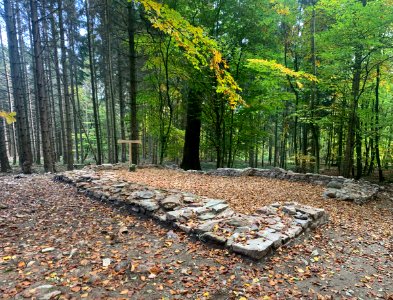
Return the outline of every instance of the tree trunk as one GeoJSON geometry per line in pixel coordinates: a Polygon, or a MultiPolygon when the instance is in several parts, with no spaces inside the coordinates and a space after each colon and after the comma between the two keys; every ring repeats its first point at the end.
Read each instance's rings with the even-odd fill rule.
{"type": "MultiPolygon", "coordinates": [[[[18,36],[21,58],[23,79],[23,83],[25,91],[25,97],[27,112],[28,118],[30,121],[30,132],[32,144],[33,155],[33,159],[37,165],[41,165],[41,151],[40,122],[39,107],[38,100],[36,96],[38,93],[37,85],[37,81],[35,75],[33,78],[33,88],[30,87],[27,65],[28,65],[25,58],[25,46],[22,23],[20,10],[22,9],[22,3],[16,13],[18,36]]],[[[32,32],[32,28],[29,24],[28,29],[29,37],[30,41],[30,45],[34,45],[32,32]]],[[[30,25],[31,23],[30,11],[29,9],[28,22],[30,25]]],[[[34,59],[32,64],[34,65],[34,59]]],[[[34,66],[33,67],[33,73],[34,71],[34,66]]]]}
{"type": "Polygon", "coordinates": [[[90,20],[90,15],[89,6],[90,0],[86,0],[85,4],[87,23],[87,33],[88,37],[87,40],[88,44],[89,60],[90,75],[91,87],[93,107],[94,122],[95,132],[97,144],[97,162],[96,160],[97,165],[101,165],[102,163],[101,137],[100,133],[99,124],[99,116],[98,105],[96,97],[95,74],[95,70],[93,62],[94,61],[93,50],[92,30],[93,30],[91,21],[90,20]]]}
{"type": "MultiPolygon", "coordinates": [[[[2,60],[4,67],[4,72],[6,84],[7,97],[8,103],[8,107],[9,111],[12,111],[11,94],[9,81],[9,77],[7,67],[4,48],[3,39],[2,28],[0,24],[0,44],[2,51],[2,60]]],[[[15,165],[16,164],[17,148],[16,144],[15,127],[14,123],[8,127],[10,127],[11,152],[11,154],[13,158],[13,165],[15,165]]]]}
{"type": "MultiPolygon", "coordinates": [[[[315,161],[314,172],[319,174],[320,166],[320,151],[319,134],[319,130],[318,126],[316,122],[316,110],[318,103],[317,86],[315,81],[312,81],[310,111],[311,109],[311,115],[312,121],[310,125],[311,129],[312,138],[315,161]]],[[[311,30],[311,55],[313,75],[317,76],[316,60],[315,37],[316,24],[315,8],[313,3],[312,11],[311,30]]]]}
{"type": "MultiPolygon", "coordinates": [[[[12,170],[11,169],[8,158],[7,153],[6,143],[5,138],[5,130],[4,121],[1,117],[0,119],[0,171],[2,172],[6,172],[10,170],[12,170]]],[[[1,104],[0,106],[0,111],[1,109],[1,104]]]]}
{"type": "Polygon", "coordinates": [[[74,63],[75,84],[76,100],[77,101],[76,106],[77,113],[79,125],[78,128],[79,128],[79,132],[80,152],[80,160],[83,165],[84,162],[84,142],[83,133],[84,129],[83,124],[83,120],[81,114],[81,110],[79,93],[78,80],[78,72],[74,63]]]}
{"type": "Polygon", "coordinates": [[[355,138],[356,132],[358,129],[358,117],[357,113],[360,87],[361,73],[361,65],[362,61],[361,52],[358,50],[355,54],[354,72],[353,76],[352,85],[352,97],[347,133],[347,138],[344,156],[342,163],[341,171],[341,175],[345,177],[350,177],[353,170],[354,164],[353,158],[354,156],[355,138]]]}
{"type": "Polygon", "coordinates": [[[27,174],[31,174],[32,159],[31,144],[30,140],[28,123],[25,105],[22,82],[23,81],[20,56],[18,46],[14,16],[12,6],[9,0],[4,0],[4,6],[8,45],[10,62],[12,86],[16,113],[16,119],[19,147],[19,160],[23,173],[27,174]]]}
{"type": "Polygon", "coordinates": [[[381,75],[380,71],[380,67],[378,64],[377,69],[376,87],[375,90],[375,106],[374,110],[375,116],[375,152],[377,163],[378,168],[379,180],[381,182],[385,181],[384,180],[383,172],[381,163],[379,145],[380,134],[379,121],[379,91],[381,75]]]}
{"type": "MultiPolygon", "coordinates": [[[[61,77],[59,64],[58,51],[57,52],[58,47],[57,43],[58,37],[55,20],[53,14],[51,14],[50,18],[52,37],[52,41],[53,45],[52,46],[54,50],[53,52],[54,68],[55,66],[56,83],[58,103],[59,115],[59,119],[57,123],[60,123],[60,127],[58,127],[56,131],[57,135],[58,142],[57,161],[59,161],[61,155],[63,160],[63,164],[66,164],[66,151],[65,132],[64,119],[63,104],[63,100],[61,84],[61,77]]],[[[50,10],[53,11],[54,9],[51,0],[50,3],[50,10]]]]}
{"type": "Polygon", "coordinates": [[[44,73],[43,54],[41,46],[41,40],[38,19],[37,3],[33,0],[30,0],[31,13],[32,19],[32,30],[34,50],[35,74],[37,85],[37,92],[36,97],[39,105],[40,117],[40,123],[44,161],[44,168],[46,172],[55,172],[55,168],[51,140],[51,129],[49,109],[49,104],[45,81],[44,73]]]}
{"type": "Polygon", "coordinates": [[[111,36],[112,32],[111,27],[112,21],[110,17],[109,9],[108,0],[105,0],[105,17],[107,41],[107,48],[106,50],[107,54],[106,59],[107,63],[108,89],[109,98],[110,100],[108,104],[109,111],[111,123],[110,126],[111,146],[112,158],[114,163],[118,163],[118,156],[117,133],[116,116],[115,105],[115,101],[113,81],[112,52],[112,38],[111,36]]]}
{"type": "Polygon", "coordinates": [[[181,165],[181,168],[185,170],[201,170],[199,154],[201,123],[202,106],[201,101],[198,96],[198,92],[192,88],[189,92],[187,100],[187,116],[185,136],[185,140],[183,152],[183,157],[181,165]]]}
{"type": "MultiPolygon", "coordinates": [[[[44,56],[44,65],[48,71],[47,71],[45,79],[47,83],[46,86],[46,90],[48,97],[48,109],[50,129],[50,141],[52,149],[52,154],[53,163],[55,163],[57,159],[57,151],[56,147],[57,143],[56,138],[56,130],[55,105],[54,88],[52,72],[51,51],[45,51],[44,56]]],[[[48,32],[48,28],[50,20],[47,18],[43,18],[42,35],[43,40],[48,42],[49,40],[48,32]]],[[[47,4],[46,0],[42,0],[41,9],[41,16],[45,16],[49,12],[51,12],[47,4]]]]}
{"type": "Polygon", "coordinates": [[[59,18],[60,39],[61,57],[62,70],[63,88],[64,93],[65,123],[67,152],[65,154],[67,157],[67,170],[72,170],[74,162],[73,150],[72,129],[72,116],[71,103],[68,82],[68,73],[67,50],[65,44],[65,28],[63,20],[63,9],[62,5],[64,0],[58,0],[59,18]]]}
{"type": "MultiPolygon", "coordinates": [[[[137,104],[136,100],[137,94],[136,66],[136,60],[135,37],[135,26],[136,20],[134,2],[133,0],[128,3],[128,28],[129,50],[129,59],[130,81],[130,99],[131,121],[131,140],[138,140],[139,136],[137,118],[137,104]]],[[[137,165],[138,161],[138,144],[132,144],[132,163],[137,165]]]]}
{"type": "Polygon", "coordinates": [[[234,109],[231,109],[230,114],[230,125],[229,123],[230,128],[229,137],[228,154],[227,167],[231,168],[233,164],[232,158],[233,148],[233,144],[234,126],[234,109]]]}
{"type": "Polygon", "coordinates": [[[341,113],[338,133],[338,146],[337,163],[339,174],[342,174],[342,170],[343,152],[343,148],[344,128],[344,113],[346,105],[346,102],[344,97],[341,113]]]}
{"type": "Polygon", "coordinates": [[[278,139],[278,112],[276,112],[275,115],[274,140],[274,153],[273,162],[273,166],[276,167],[278,162],[279,156],[278,139]]]}
{"type": "MultiPolygon", "coordinates": [[[[126,139],[125,126],[125,105],[123,87],[123,78],[122,67],[120,51],[119,51],[117,59],[118,59],[118,67],[117,65],[118,71],[118,89],[119,97],[120,119],[120,131],[121,139],[125,140],[126,139]]],[[[126,159],[126,146],[125,144],[121,144],[121,162],[125,163],[126,159]]]]}
{"type": "MultiPolygon", "coordinates": [[[[357,160],[357,172],[356,176],[358,180],[361,177],[362,173],[361,145],[360,122],[357,110],[358,110],[358,105],[360,94],[361,94],[360,89],[362,66],[362,62],[363,60],[362,55],[363,49],[363,45],[359,44],[355,46],[354,61],[353,69],[352,88],[352,98],[349,116],[347,135],[347,139],[346,143],[345,152],[341,170],[341,175],[345,177],[350,177],[350,174],[354,172],[354,154],[355,146],[356,144],[357,160]]],[[[368,0],[361,0],[363,6],[366,6],[368,0]]]]}

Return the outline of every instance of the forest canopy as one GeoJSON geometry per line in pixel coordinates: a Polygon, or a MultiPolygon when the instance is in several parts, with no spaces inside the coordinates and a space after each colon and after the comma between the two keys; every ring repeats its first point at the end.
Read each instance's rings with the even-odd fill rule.
{"type": "Polygon", "coordinates": [[[392,140],[393,108],[392,90],[393,1],[389,0],[204,0],[186,1],[68,0],[24,1],[5,0],[1,6],[0,34],[1,38],[0,83],[0,165],[3,172],[19,164],[23,172],[31,173],[33,164],[43,164],[46,171],[56,171],[56,166],[63,165],[69,170],[80,164],[127,161],[126,144],[118,144],[118,140],[141,140],[132,146],[132,162],[136,164],[150,163],[157,164],[175,163],[186,169],[221,167],[280,167],[301,172],[334,172],[343,176],[359,178],[377,173],[381,182],[392,164],[392,140]]]}

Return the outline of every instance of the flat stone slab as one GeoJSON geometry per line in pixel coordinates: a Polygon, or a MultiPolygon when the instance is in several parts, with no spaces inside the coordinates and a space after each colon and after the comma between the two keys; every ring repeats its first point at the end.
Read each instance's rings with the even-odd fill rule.
{"type": "MultiPolygon", "coordinates": [[[[129,207],[131,211],[145,214],[156,220],[171,224],[179,230],[198,237],[204,242],[224,246],[234,252],[256,259],[261,259],[283,245],[305,232],[320,226],[329,220],[325,210],[303,205],[295,202],[277,203],[262,207],[256,210],[255,214],[251,215],[242,214],[231,209],[227,201],[220,199],[213,199],[173,190],[159,190],[140,184],[126,182],[115,173],[110,171],[110,166],[106,165],[97,169],[105,172],[95,172],[92,168],[70,171],[54,176],[56,180],[76,186],[79,192],[97,200],[111,203],[117,206],[125,205],[129,207]]],[[[238,173],[230,171],[231,176],[238,173]]],[[[256,170],[249,170],[251,174],[256,170]]]]}
{"type": "Polygon", "coordinates": [[[233,243],[231,247],[233,252],[242,254],[250,257],[256,259],[260,259],[267,255],[272,249],[273,243],[273,241],[265,239],[266,238],[259,238],[257,239],[253,239],[245,241],[245,243],[233,243]]]}

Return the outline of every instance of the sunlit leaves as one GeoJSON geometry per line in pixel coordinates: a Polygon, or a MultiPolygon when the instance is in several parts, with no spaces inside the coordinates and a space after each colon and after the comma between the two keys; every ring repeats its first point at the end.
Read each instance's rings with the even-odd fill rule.
{"type": "Polygon", "coordinates": [[[9,112],[9,113],[2,111],[0,111],[0,118],[4,118],[5,119],[7,124],[10,124],[16,121],[15,116],[16,116],[16,112],[9,112]]]}
{"type": "Polygon", "coordinates": [[[217,93],[223,94],[227,98],[229,105],[233,108],[242,102],[242,98],[239,94],[240,88],[228,70],[229,68],[220,51],[217,42],[210,38],[204,33],[203,29],[192,25],[186,20],[176,11],[166,6],[150,0],[139,0],[145,10],[146,16],[155,28],[169,35],[174,39],[177,46],[184,50],[184,55],[189,62],[198,70],[208,67],[213,71],[216,79],[217,85],[216,89],[217,93]]]}
{"type": "MultiPolygon", "coordinates": [[[[318,82],[318,79],[313,75],[302,71],[298,72],[284,66],[284,65],[280,64],[275,61],[270,61],[262,59],[249,59],[248,62],[247,67],[256,71],[261,72],[266,72],[268,71],[277,73],[284,76],[287,75],[294,78],[299,79],[305,79],[309,81],[318,82]]],[[[300,89],[303,85],[299,82],[297,84],[300,89]]]]}

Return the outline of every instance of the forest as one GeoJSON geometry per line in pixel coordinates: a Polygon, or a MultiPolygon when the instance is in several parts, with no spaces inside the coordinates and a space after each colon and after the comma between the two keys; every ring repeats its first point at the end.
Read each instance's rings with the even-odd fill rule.
{"type": "Polygon", "coordinates": [[[32,172],[34,166],[43,164],[45,172],[55,172],[60,165],[70,170],[80,165],[124,162],[128,160],[128,146],[118,140],[140,140],[141,144],[132,143],[132,164],[176,164],[185,170],[220,167],[279,167],[300,172],[321,172],[329,170],[345,177],[360,178],[374,174],[383,182],[393,162],[392,144],[393,134],[393,72],[393,1],[387,0],[154,0],[4,0],[0,8],[0,164],[2,172],[8,172],[14,164],[27,174],[32,172]]]}

